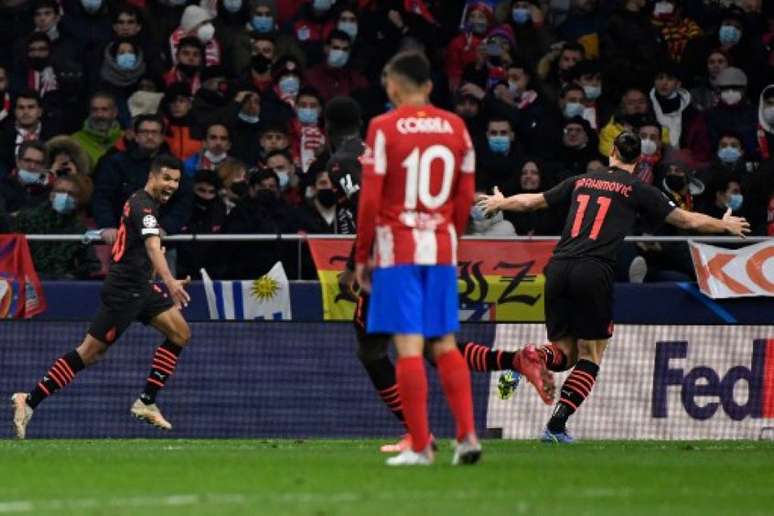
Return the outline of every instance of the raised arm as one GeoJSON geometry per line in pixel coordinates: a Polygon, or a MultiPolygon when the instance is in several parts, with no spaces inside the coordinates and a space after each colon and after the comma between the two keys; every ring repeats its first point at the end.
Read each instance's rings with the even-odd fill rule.
{"type": "Polygon", "coordinates": [[[482,208],[487,215],[502,210],[509,211],[522,212],[533,211],[547,208],[548,204],[543,193],[536,193],[518,194],[505,198],[496,186],[493,195],[483,195],[478,198],[478,206],[482,208]]]}
{"type": "Polygon", "coordinates": [[[666,222],[679,228],[702,233],[713,234],[719,234],[728,233],[738,236],[743,237],[750,232],[750,226],[746,219],[742,217],[736,217],[731,215],[731,209],[727,210],[722,219],[718,219],[705,214],[694,212],[690,212],[676,207],[666,218],[666,222]]]}

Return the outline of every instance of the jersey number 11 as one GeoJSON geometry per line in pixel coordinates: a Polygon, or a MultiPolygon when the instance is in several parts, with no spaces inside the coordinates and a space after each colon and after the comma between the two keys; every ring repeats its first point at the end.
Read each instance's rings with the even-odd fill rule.
{"type": "MultiPolygon", "coordinates": [[[[601,196],[596,198],[596,202],[598,206],[598,210],[594,219],[589,239],[596,240],[606,217],[611,203],[611,198],[601,196]]],[[[574,238],[579,235],[583,224],[583,220],[591,197],[587,194],[578,194],[577,199],[579,205],[576,214],[571,231],[571,237],[574,238]]]]}

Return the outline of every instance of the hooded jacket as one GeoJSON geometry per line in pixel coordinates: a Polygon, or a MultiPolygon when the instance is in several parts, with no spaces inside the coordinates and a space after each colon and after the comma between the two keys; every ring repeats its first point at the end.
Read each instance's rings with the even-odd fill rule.
{"type": "Polygon", "coordinates": [[[663,99],[657,95],[655,89],[651,89],[649,95],[655,116],[660,124],[668,129],[669,137],[669,142],[673,147],[680,148],[684,147],[687,138],[689,126],[697,113],[696,109],[691,105],[691,94],[686,90],[681,88],[675,91],[676,95],[676,99],[663,99]],[[672,103],[676,106],[669,106],[667,105],[672,103]],[[667,112],[670,107],[674,109],[667,112]]]}
{"type": "Polygon", "coordinates": [[[66,153],[73,161],[77,169],[79,174],[87,175],[91,175],[93,169],[89,155],[75,139],[66,135],[60,135],[49,140],[46,144],[50,155],[52,157],[62,152],[66,153]]]}

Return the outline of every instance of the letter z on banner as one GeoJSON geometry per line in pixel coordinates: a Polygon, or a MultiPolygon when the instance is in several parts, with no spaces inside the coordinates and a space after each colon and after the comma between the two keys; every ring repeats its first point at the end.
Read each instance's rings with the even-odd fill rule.
{"type": "Polygon", "coordinates": [[[774,246],[774,242],[764,242],[739,249],[727,249],[709,245],[690,242],[691,253],[700,290],[706,295],[714,299],[737,297],[766,296],[774,296],[774,246]]]}

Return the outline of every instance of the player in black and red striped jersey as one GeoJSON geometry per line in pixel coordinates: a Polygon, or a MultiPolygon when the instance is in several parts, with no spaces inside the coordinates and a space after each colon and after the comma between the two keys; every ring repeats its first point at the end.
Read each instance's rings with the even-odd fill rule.
{"type": "Polygon", "coordinates": [[[159,330],[166,339],[155,351],[145,389],[130,409],[131,414],[161,429],[170,430],[172,426],[163,416],[155,403],[156,395],[173,373],[180,354],[190,339],[190,330],[180,311],[180,306],[186,306],[191,299],[184,288],[190,279],[177,280],[170,273],[161,244],[162,229],[159,225],[159,205],[168,202],[177,190],[181,180],[182,164],[178,159],[168,155],[161,155],[154,159],[145,187],[132,195],[125,203],[117,236],[112,249],[112,263],[101,293],[101,306],[80,346],[58,358],[30,393],[15,393],[12,397],[14,412],[14,424],[18,438],[25,439],[28,424],[39,403],[73,381],[76,374],[101,358],[133,321],[138,320],[159,330]],[[157,274],[169,290],[165,294],[153,281],[157,274]]]}
{"type": "Polygon", "coordinates": [[[540,349],[547,368],[556,371],[573,369],[561,389],[560,399],[543,434],[542,441],[569,443],[574,441],[566,432],[566,421],[589,395],[595,383],[602,357],[613,332],[613,270],[617,254],[625,236],[632,230],[637,214],[643,214],[657,223],[666,222],[680,228],[706,233],[726,233],[741,236],[749,232],[749,225],[744,218],[732,217],[730,208],[722,220],[678,208],[663,193],[632,175],[641,153],[639,136],[625,131],[615,139],[609,170],[569,178],[547,192],[534,194],[519,194],[506,198],[495,188],[495,195],[485,196],[478,203],[488,214],[498,210],[529,211],[569,204],[570,208],[562,236],[545,271],[545,313],[548,338],[552,343],[540,349]]]}

